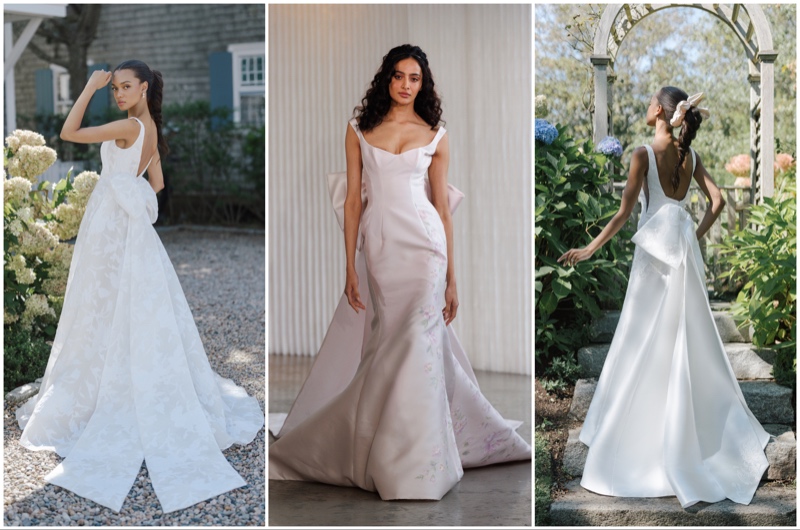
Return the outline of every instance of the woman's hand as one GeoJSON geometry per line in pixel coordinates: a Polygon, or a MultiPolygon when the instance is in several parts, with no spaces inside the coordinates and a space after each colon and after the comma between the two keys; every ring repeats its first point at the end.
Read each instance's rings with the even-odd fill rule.
{"type": "Polygon", "coordinates": [[[589,259],[593,254],[594,252],[585,247],[578,249],[571,249],[558,258],[557,262],[562,263],[567,266],[573,266],[579,262],[589,259]]]}
{"type": "Polygon", "coordinates": [[[349,305],[358,313],[358,309],[366,310],[365,306],[360,299],[359,289],[358,291],[359,281],[358,276],[354,269],[347,272],[344,294],[347,296],[349,305]]]}
{"type": "Polygon", "coordinates": [[[103,88],[110,82],[113,73],[103,70],[95,70],[92,74],[87,83],[86,87],[95,90],[99,90],[103,88]]]}
{"type": "Polygon", "coordinates": [[[448,281],[445,292],[445,306],[442,311],[446,326],[450,324],[455,319],[459,305],[455,281],[448,281]]]}

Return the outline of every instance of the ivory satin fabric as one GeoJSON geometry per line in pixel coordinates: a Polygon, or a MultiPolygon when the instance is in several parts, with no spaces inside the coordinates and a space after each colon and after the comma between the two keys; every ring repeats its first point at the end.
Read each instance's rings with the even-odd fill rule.
{"type": "MultiPolygon", "coordinates": [[[[641,190],[642,214],[633,241],[636,245],[629,284],[617,328],[579,439],[590,447],[581,483],[582,487],[601,494],[625,497],[677,496],[684,509],[700,501],[717,502],[726,498],[748,505],[768,464],[764,451],[769,437],[747,406],[720,339],[708,301],[703,263],[692,219],[684,207],[686,198],[680,201],[667,197],[662,190],[652,147],[646,146],[650,163],[647,178],[649,201],[641,190]]],[[[692,169],[696,161],[692,150],[692,169]]]]}
{"type": "Polygon", "coordinates": [[[144,136],[144,125],[137,119],[142,128],[134,146],[120,150],[112,140],[101,145],[102,173],[88,203],[80,227],[70,268],[63,310],[39,393],[17,409],[16,416],[23,431],[20,443],[30,450],[52,450],[65,458],[44,480],[119,512],[144,460],[163,513],[175,511],[246,484],[220,451],[234,444],[250,444],[265,422],[258,401],[228,379],[213,372],[177,276],[152,223],[157,219],[157,197],[148,183],[138,172],[144,136]]]}
{"type": "MultiPolygon", "coordinates": [[[[349,122],[359,137],[363,166],[363,181],[367,203],[362,215],[356,264],[359,277],[359,292],[368,309],[356,315],[343,295],[312,369],[287,417],[270,414],[270,429],[280,434],[269,450],[269,479],[315,481],[376,491],[382,499],[441,499],[463,476],[463,468],[531,458],[531,448],[514,430],[521,423],[504,420],[481,393],[468,359],[452,329],[442,319],[447,262],[445,234],[441,219],[430,201],[426,174],[437,145],[446,131],[441,126],[430,144],[396,155],[369,145],[359,131],[356,119],[349,122]]],[[[451,210],[461,193],[450,188],[451,210]]],[[[335,205],[342,194],[331,187],[335,205]]]]}

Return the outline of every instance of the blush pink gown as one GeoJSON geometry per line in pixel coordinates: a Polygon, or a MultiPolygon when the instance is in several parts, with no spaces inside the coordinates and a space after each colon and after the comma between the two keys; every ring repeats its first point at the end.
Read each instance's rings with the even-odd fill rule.
{"type": "MultiPolygon", "coordinates": [[[[446,327],[442,315],[447,264],[446,239],[442,221],[430,200],[427,170],[445,129],[441,126],[430,144],[396,155],[367,144],[354,118],[350,123],[359,138],[363,164],[363,180],[367,202],[362,216],[357,256],[360,291],[368,309],[356,315],[343,295],[311,371],[287,418],[270,414],[271,429],[279,435],[269,451],[269,479],[316,481],[377,491],[382,499],[440,499],[462,478],[464,468],[532,458],[530,446],[514,430],[521,423],[504,420],[481,393],[467,357],[451,327],[446,327]]],[[[335,203],[343,203],[343,186],[331,191],[335,203]]],[[[460,193],[451,188],[451,209],[460,193]]]]}

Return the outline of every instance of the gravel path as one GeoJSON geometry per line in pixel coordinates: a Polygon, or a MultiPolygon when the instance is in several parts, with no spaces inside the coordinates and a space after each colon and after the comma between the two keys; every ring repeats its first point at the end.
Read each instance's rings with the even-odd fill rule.
{"type": "MultiPolygon", "coordinates": [[[[239,526],[244,525],[265,526],[265,445],[263,428],[252,443],[244,447],[235,445],[223,453],[249,485],[182,510],[163,515],[144,465],[119,514],[59,487],[45,483],[43,478],[62,459],[50,451],[31,452],[18,445],[20,430],[15,419],[15,406],[4,405],[4,522],[6,526],[125,525],[239,526]]],[[[264,235],[179,230],[159,233],[177,272],[193,313],[212,367],[223,377],[231,378],[259,400],[263,411],[265,407],[265,354],[265,239],[264,235]]]]}

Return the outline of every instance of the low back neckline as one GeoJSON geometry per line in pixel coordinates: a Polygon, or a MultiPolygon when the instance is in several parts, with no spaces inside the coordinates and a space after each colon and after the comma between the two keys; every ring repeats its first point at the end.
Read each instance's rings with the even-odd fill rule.
{"type": "MultiPolygon", "coordinates": [[[[645,144],[645,147],[648,152],[648,175],[652,169],[661,194],[662,194],[665,198],[682,204],[688,198],[691,185],[691,179],[696,168],[695,165],[696,163],[694,150],[690,147],[689,149],[691,154],[692,160],[689,183],[689,186],[681,199],[677,199],[669,196],[664,189],[658,172],[658,168],[654,150],[651,145],[645,144]]],[[[651,191],[651,186],[648,180],[648,191],[651,191]]],[[[650,202],[648,198],[648,204],[650,202]]]]}
{"type": "MultiPolygon", "coordinates": [[[[121,148],[116,145],[116,140],[109,140],[110,144],[115,148],[120,151],[126,152],[136,147],[137,144],[143,143],[145,132],[145,126],[139,118],[135,117],[130,117],[127,119],[135,119],[139,123],[140,127],[140,131],[138,136],[133,145],[129,147],[125,148],[121,148]]],[[[153,157],[151,156],[143,170],[138,174],[136,178],[142,177],[149,167],[149,166],[152,161],[153,157]]],[[[137,166],[137,170],[141,162],[141,157],[143,149],[140,145],[141,149],[137,166]]]]}

